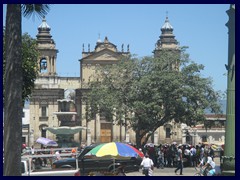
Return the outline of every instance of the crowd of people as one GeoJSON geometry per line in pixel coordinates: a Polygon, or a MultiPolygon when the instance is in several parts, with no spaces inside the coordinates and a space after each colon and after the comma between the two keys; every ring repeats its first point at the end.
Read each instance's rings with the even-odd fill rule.
{"type": "MultiPolygon", "coordinates": [[[[206,170],[205,175],[214,175],[215,171],[214,155],[214,151],[211,145],[206,145],[202,143],[197,144],[196,146],[188,144],[179,144],[175,143],[169,144],[160,144],[158,147],[151,143],[149,143],[142,146],[143,147],[138,149],[145,155],[141,163],[142,170],[144,175],[148,176],[152,176],[154,168],[159,168],[163,169],[166,167],[170,167],[175,168],[173,172],[177,175],[179,170],[179,175],[183,175],[183,167],[198,167],[202,166],[206,170]]],[[[34,164],[35,168],[40,168],[49,165],[51,166],[53,161],[61,159],[60,158],[61,151],[52,149],[53,150],[44,152],[44,148],[40,151],[35,151],[33,145],[28,151],[26,146],[23,146],[23,154],[26,152],[33,155],[39,154],[54,154],[53,158],[37,158],[33,159],[34,164]]],[[[77,148],[73,148],[71,151],[72,155],[76,154],[77,148]]],[[[220,156],[220,158],[223,154],[223,149],[222,149],[220,156]]]]}
{"type": "Polygon", "coordinates": [[[158,168],[171,167],[176,168],[174,171],[177,175],[179,170],[180,171],[179,175],[183,175],[183,167],[193,167],[202,166],[211,173],[208,175],[213,175],[215,166],[214,159],[214,151],[211,145],[206,145],[202,143],[197,144],[196,146],[187,144],[179,144],[175,143],[169,144],[161,144],[158,146],[156,146],[150,143],[145,145],[141,148],[139,150],[143,152],[145,155],[141,164],[142,167],[145,175],[149,175],[150,176],[153,174],[152,169],[153,171],[153,167],[158,168]],[[147,173],[146,169],[149,169],[148,173],[147,173]]]}

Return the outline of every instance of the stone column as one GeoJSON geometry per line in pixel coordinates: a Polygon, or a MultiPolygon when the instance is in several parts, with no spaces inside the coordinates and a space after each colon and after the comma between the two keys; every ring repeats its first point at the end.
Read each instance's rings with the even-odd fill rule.
{"type": "Polygon", "coordinates": [[[52,71],[55,76],[56,73],[56,60],[55,62],[56,57],[54,55],[52,58],[52,71]]]}
{"type": "Polygon", "coordinates": [[[129,139],[130,136],[128,130],[126,133],[126,137],[125,142],[128,143],[130,142],[130,137],[129,139]]]}
{"type": "Polygon", "coordinates": [[[182,135],[182,144],[186,144],[186,135],[182,135]]]}
{"type": "Polygon", "coordinates": [[[87,146],[89,146],[90,145],[92,140],[91,139],[91,134],[90,129],[85,130],[87,131],[87,146]]]}
{"type": "Polygon", "coordinates": [[[48,73],[48,76],[51,71],[50,72],[51,67],[50,69],[51,63],[51,57],[50,56],[46,56],[47,66],[47,75],[48,73]]]}
{"type": "Polygon", "coordinates": [[[226,65],[227,71],[228,71],[227,88],[227,101],[226,120],[226,124],[225,141],[224,152],[222,168],[223,169],[222,174],[225,175],[235,175],[235,5],[230,5],[230,7],[228,11],[226,11],[229,17],[229,20],[226,25],[227,26],[229,31],[228,32],[229,36],[228,37],[228,65],[226,65]]]}
{"type": "Polygon", "coordinates": [[[52,56],[48,56],[48,64],[47,62],[49,69],[48,67],[49,72],[48,70],[48,75],[51,75],[52,71],[52,56]]]}
{"type": "Polygon", "coordinates": [[[158,136],[159,138],[158,132],[155,131],[154,134],[154,144],[157,145],[158,143],[158,136]]]}
{"type": "Polygon", "coordinates": [[[54,56],[51,56],[51,74],[54,75],[54,56]]]}
{"type": "Polygon", "coordinates": [[[101,135],[100,130],[101,132],[101,128],[100,125],[101,127],[100,120],[100,114],[97,114],[96,117],[96,142],[100,142],[101,140],[101,135]]]}
{"type": "Polygon", "coordinates": [[[33,144],[34,146],[34,130],[32,130],[31,129],[30,133],[29,137],[30,135],[29,140],[30,141],[29,144],[30,148],[33,144]]]}

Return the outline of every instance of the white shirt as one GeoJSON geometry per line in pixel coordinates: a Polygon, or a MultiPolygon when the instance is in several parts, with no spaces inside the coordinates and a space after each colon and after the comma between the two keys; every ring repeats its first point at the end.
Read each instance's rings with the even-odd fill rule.
{"type": "Polygon", "coordinates": [[[192,154],[192,155],[196,155],[196,149],[195,148],[191,148],[190,151],[192,154]]]}
{"type": "Polygon", "coordinates": [[[185,149],[184,154],[187,155],[191,155],[192,157],[192,154],[190,150],[189,149],[185,149]]]}
{"type": "MultiPolygon", "coordinates": [[[[215,163],[212,159],[212,158],[208,156],[207,158],[207,162],[206,163],[210,164],[212,168],[215,168],[215,163]]],[[[204,157],[201,162],[202,166],[204,162],[204,157]]]]}
{"type": "Polygon", "coordinates": [[[209,157],[208,158],[207,164],[208,163],[213,167],[211,168],[215,168],[215,162],[211,159],[213,158],[209,157]]]}
{"type": "Polygon", "coordinates": [[[31,154],[34,155],[34,148],[31,148],[31,154]]]}
{"type": "Polygon", "coordinates": [[[147,157],[143,159],[141,163],[142,166],[148,168],[149,168],[154,165],[153,161],[148,157],[147,157]]]}
{"type": "Polygon", "coordinates": [[[177,161],[181,161],[182,159],[182,150],[180,149],[178,149],[178,154],[177,161]]]}
{"type": "Polygon", "coordinates": [[[61,158],[60,155],[59,151],[55,151],[57,152],[55,154],[57,159],[59,160],[61,158]]]}

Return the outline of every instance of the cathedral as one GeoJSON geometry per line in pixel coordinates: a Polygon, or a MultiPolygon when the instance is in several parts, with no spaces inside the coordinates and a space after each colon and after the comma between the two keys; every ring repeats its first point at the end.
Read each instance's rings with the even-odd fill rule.
{"type": "MultiPolygon", "coordinates": [[[[32,94],[29,107],[30,113],[30,119],[29,128],[32,133],[29,139],[29,145],[37,146],[36,139],[40,137],[45,137],[57,141],[61,147],[74,146],[80,146],[80,144],[90,145],[92,143],[118,141],[122,142],[135,143],[135,134],[132,129],[125,125],[119,125],[105,120],[105,118],[98,114],[94,119],[86,119],[86,111],[87,105],[85,99],[89,90],[88,84],[91,80],[91,76],[94,75],[95,71],[98,66],[103,66],[107,64],[116,64],[122,58],[130,55],[129,45],[128,44],[126,53],[123,49],[119,50],[106,36],[102,42],[99,38],[92,52],[89,44],[86,52],[83,44],[82,56],[79,61],[80,77],[59,77],[56,70],[57,57],[58,49],[50,33],[51,29],[44,17],[38,29],[37,40],[38,48],[41,54],[38,60],[39,71],[39,75],[35,83],[35,88],[32,94]]],[[[156,130],[149,141],[157,145],[163,143],[170,143],[175,142],[180,143],[184,143],[186,139],[186,135],[181,131],[186,127],[181,124],[175,123],[174,121],[166,124],[156,130]]],[[[161,56],[162,49],[167,49],[175,51],[179,53],[178,43],[173,33],[173,28],[167,16],[161,28],[161,33],[153,51],[154,57],[161,56]]],[[[177,64],[173,68],[179,69],[177,64]]],[[[197,142],[198,140],[193,140],[197,142]]]]}

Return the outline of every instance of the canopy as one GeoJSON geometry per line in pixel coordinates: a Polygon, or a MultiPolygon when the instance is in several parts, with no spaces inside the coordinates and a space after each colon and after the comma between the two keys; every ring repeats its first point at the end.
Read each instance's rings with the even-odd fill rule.
{"type": "Polygon", "coordinates": [[[126,144],[118,142],[111,142],[107,143],[104,143],[97,146],[87,153],[85,156],[89,156],[102,157],[112,157],[113,161],[113,171],[115,171],[115,159],[123,158],[142,157],[142,158],[144,157],[143,153],[139,151],[139,150],[128,144],[126,144]]]}
{"type": "Polygon", "coordinates": [[[54,134],[63,134],[67,135],[79,133],[80,131],[84,129],[85,130],[88,128],[80,126],[70,127],[66,126],[62,126],[60,127],[48,127],[44,128],[44,129],[49,131],[54,134]]]}
{"type": "Polygon", "coordinates": [[[97,146],[87,153],[86,156],[90,155],[94,155],[97,157],[99,157],[110,156],[114,158],[129,157],[136,157],[141,156],[139,157],[144,157],[143,153],[141,152],[137,149],[130,145],[118,142],[110,142],[108,143],[104,143],[97,146]]]}
{"type": "Polygon", "coordinates": [[[54,141],[43,137],[39,137],[36,141],[36,142],[45,146],[58,146],[58,144],[54,141]]]}

